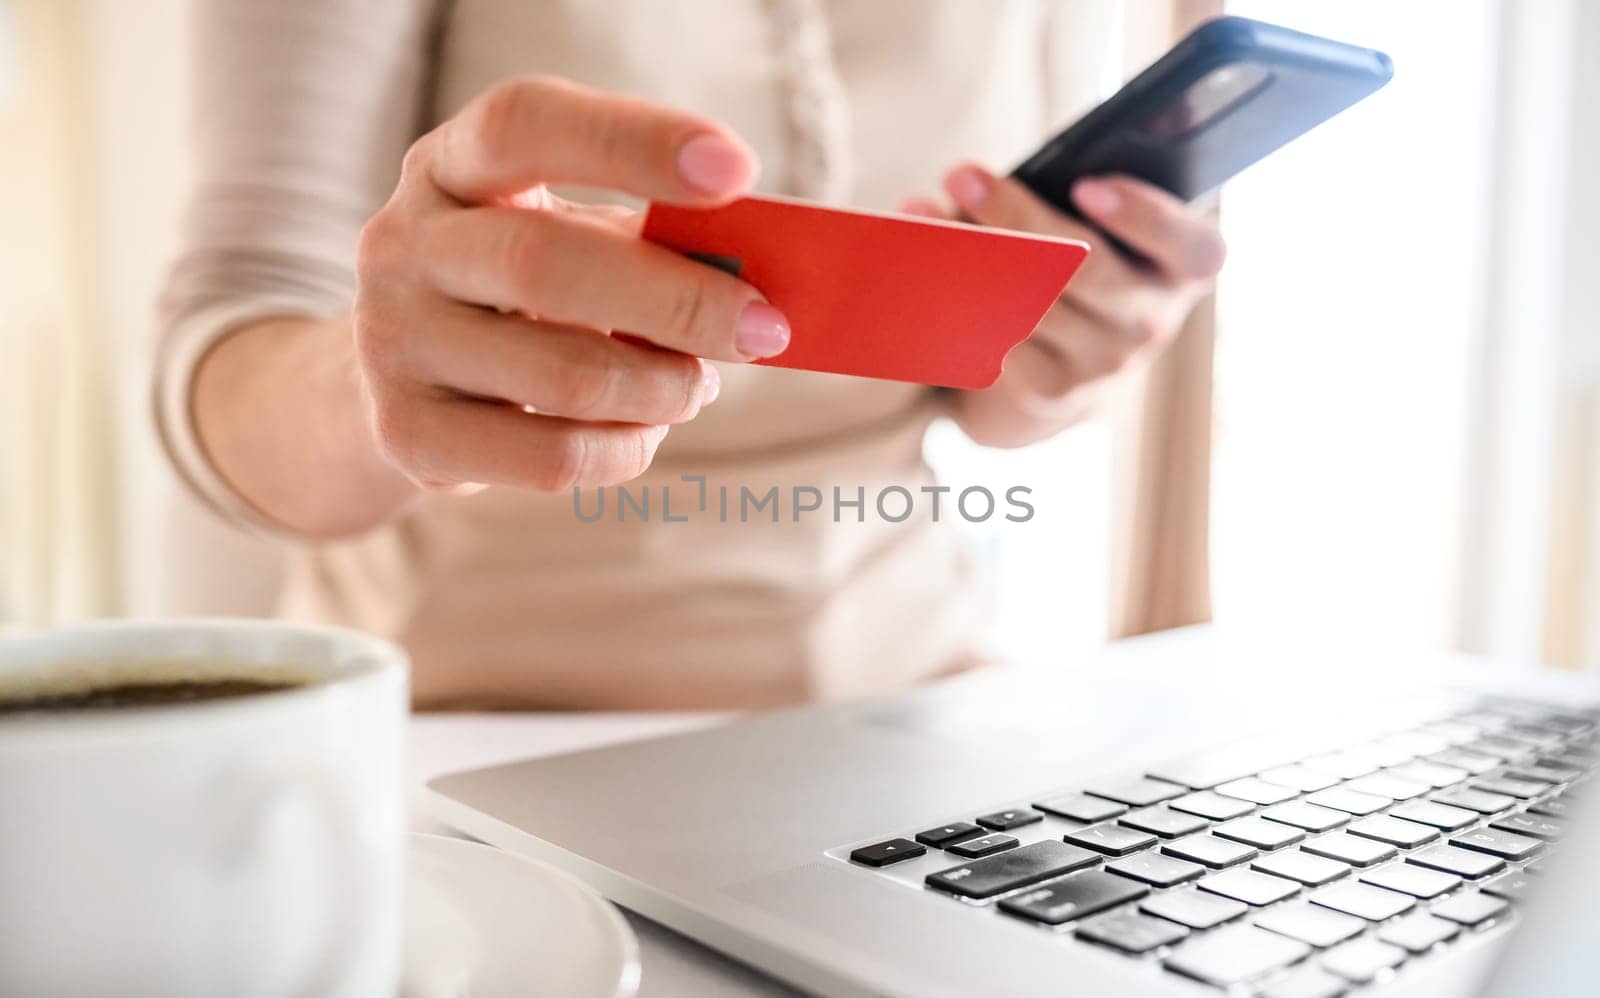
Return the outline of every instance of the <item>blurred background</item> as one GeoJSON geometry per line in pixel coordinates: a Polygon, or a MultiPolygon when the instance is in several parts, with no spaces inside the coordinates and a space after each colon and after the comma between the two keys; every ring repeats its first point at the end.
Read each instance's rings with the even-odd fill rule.
{"type": "MultiPolygon", "coordinates": [[[[1340,4],[1234,0],[1225,9],[1388,51],[1398,68],[1389,88],[1246,172],[1227,187],[1219,206],[1232,253],[1207,323],[1203,379],[1190,379],[1184,412],[1152,424],[1148,400],[1165,397],[1159,380],[1146,387],[1144,409],[1018,452],[981,451],[944,426],[929,437],[928,456],[952,482],[1033,487],[1036,520],[971,527],[1000,595],[992,644],[999,653],[1037,660],[1080,659],[1109,637],[1211,617],[1230,625],[1600,669],[1600,189],[1600,127],[1600,4],[1571,0],[1341,0],[1340,4]],[[1205,466],[1176,484],[1142,464],[1137,440],[1153,429],[1189,434],[1205,466]],[[1129,611],[1130,588],[1150,589],[1177,553],[1202,586],[1161,613],[1129,611]],[[1187,519],[1180,537],[1146,514],[1177,505],[1187,519]]],[[[269,612],[280,551],[213,521],[181,492],[154,440],[148,392],[153,300],[172,247],[185,175],[185,0],[0,0],[0,623],[33,624],[89,615],[269,612]]],[[[1126,0],[1124,76],[1148,62],[1150,4],[1126,0]]]]}

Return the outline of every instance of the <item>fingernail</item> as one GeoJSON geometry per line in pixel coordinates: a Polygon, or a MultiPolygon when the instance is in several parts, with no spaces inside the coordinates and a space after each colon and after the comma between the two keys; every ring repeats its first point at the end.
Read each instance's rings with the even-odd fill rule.
{"type": "Polygon", "coordinates": [[[682,180],[706,194],[721,195],[736,193],[748,186],[752,178],[751,156],[741,147],[721,136],[713,134],[703,134],[687,142],[679,152],[677,166],[682,180]]]}
{"type": "Polygon", "coordinates": [[[771,357],[783,352],[789,344],[790,338],[789,323],[781,312],[765,302],[755,301],[747,305],[741,313],[736,324],[736,344],[739,352],[747,357],[755,359],[771,357]]]}
{"type": "Polygon", "coordinates": [[[709,405],[715,401],[720,394],[721,386],[721,378],[720,373],[714,365],[705,361],[701,361],[703,371],[702,376],[703,386],[701,406],[709,405]]]}
{"type": "Polygon", "coordinates": [[[1077,182],[1072,189],[1072,197],[1077,206],[1085,212],[1093,216],[1104,216],[1113,214],[1119,209],[1122,199],[1120,193],[1112,186],[1101,181],[1086,179],[1077,182]]]}
{"type": "Polygon", "coordinates": [[[938,207],[934,202],[926,198],[918,197],[909,197],[902,201],[899,207],[900,213],[928,217],[938,217],[938,207]]]}
{"type": "Polygon", "coordinates": [[[992,177],[986,172],[975,166],[964,166],[954,170],[946,176],[944,183],[945,190],[961,207],[969,209],[979,207],[988,198],[993,182],[992,177]]]}

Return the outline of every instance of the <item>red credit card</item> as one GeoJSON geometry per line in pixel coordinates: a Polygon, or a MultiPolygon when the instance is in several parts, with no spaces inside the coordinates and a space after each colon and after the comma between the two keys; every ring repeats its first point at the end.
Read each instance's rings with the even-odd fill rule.
{"type": "Polygon", "coordinates": [[[1028,337],[1087,255],[1088,246],[1079,241],[903,216],[823,207],[799,201],[762,196],[744,198],[710,210],[651,204],[643,231],[644,238],[733,273],[762,292],[791,322],[791,344],[784,353],[759,364],[968,389],[988,388],[999,376],[1007,353],[1028,337]]]}

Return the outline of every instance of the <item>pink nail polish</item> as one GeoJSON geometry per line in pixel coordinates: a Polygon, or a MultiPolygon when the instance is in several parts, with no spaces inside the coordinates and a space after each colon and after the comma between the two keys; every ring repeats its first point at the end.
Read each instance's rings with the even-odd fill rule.
{"type": "Polygon", "coordinates": [[[739,352],[749,358],[756,359],[771,357],[783,352],[790,343],[790,329],[787,320],[779,310],[764,302],[756,301],[747,305],[741,313],[736,324],[736,345],[739,352]]]}
{"type": "Polygon", "coordinates": [[[952,171],[945,179],[944,186],[947,192],[961,207],[970,209],[978,207],[988,198],[992,185],[992,178],[976,167],[965,166],[952,171]]]}
{"type": "Polygon", "coordinates": [[[746,151],[727,139],[713,134],[705,134],[696,137],[685,144],[678,154],[677,167],[681,178],[691,186],[705,193],[715,195],[731,195],[749,186],[753,178],[753,166],[750,155],[746,151]]]}
{"type": "Polygon", "coordinates": [[[1121,204],[1121,196],[1115,188],[1102,182],[1086,178],[1075,184],[1072,190],[1073,200],[1082,210],[1093,216],[1107,216],[1116,212],[1121,204]]]}
{"type": "Polygon", "coordinates": [[[721,378],[720,373],[714,365],[708,362],[702,361],[703,372],[702,377],[704,384],[702,406],[709,405],[716,401],[721,392],[721,378]]]}

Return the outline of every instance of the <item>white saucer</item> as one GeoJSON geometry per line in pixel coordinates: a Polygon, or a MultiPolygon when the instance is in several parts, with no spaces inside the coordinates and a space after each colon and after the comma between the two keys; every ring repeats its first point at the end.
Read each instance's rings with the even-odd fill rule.
{"type": "Polygon", "coordinates": [[[400,997],[407,998],[494,998],[545,995],[567,998],[627,998],[637,991],[640,969],[637,939],[618,910],[573,877],[544,864],[474,842],[437,835],[413,833],[409,839],[405,943],[400,997]]]}

